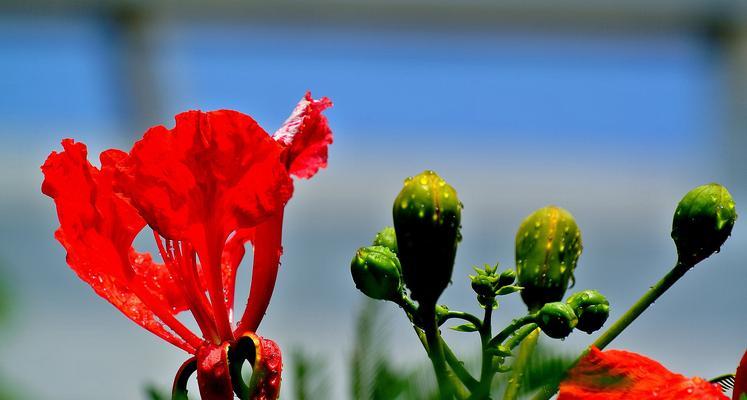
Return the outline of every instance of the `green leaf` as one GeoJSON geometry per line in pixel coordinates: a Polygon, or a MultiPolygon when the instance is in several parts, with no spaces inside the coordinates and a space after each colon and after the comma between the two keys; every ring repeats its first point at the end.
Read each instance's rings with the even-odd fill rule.
{"type": "Polygon", "coordinates": [[[517,292],[523,289],[523,287],[514,285],[508,285],[510,286],[505,286],[500,288],[497,292],[496,294],[499,296],[506,295],[517,292]]]}
{"type": "Polygon", "coordinates": [[[460,332],[473,332],[478,331],[478,329],[474,324],[470,323],[467,323],[459,325],[449,328],[451,329],[460,332]]]}

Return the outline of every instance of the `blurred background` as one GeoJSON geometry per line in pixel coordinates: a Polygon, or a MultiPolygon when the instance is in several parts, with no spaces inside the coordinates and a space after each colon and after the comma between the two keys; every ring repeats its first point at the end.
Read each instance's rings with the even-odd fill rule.
{"type": "MultiPolygon", "coordinates": [[[[299,182],[286,212],[283,264],[274,298],[259,333],[277,341],[290,354],[292,348],[323,357],[330,372],[331,398],[350,398],[347,365],[353,351],[355,317],[363,301],[349,277],[349,261],[357,247],[368,244],[377,230],[391,223],[391,205],[405,177],[433,168],[456,188],[464,204],[463,231],[453,282],[441,300],[454,308],[478,311],[467,278],[472,265],[497,262],[513,267],[513,238],[520,221],[534,209],[553,203],[571,210],[582,229],[585,248],[577,270],[577,289],[596,288],[610,298],[613,320],[674,264],[675,251],[669,235],[674,207],[685,191],[714,180],[728,186],[744,215],[747,204],[747,8],[735,1],[633,1],[617,2],[353,0],[247,2],[190,0],[180,2],[3,0],[0,7],[0,281],[11,299],[0,302],[9,317],[0,326],[0,376],[27,399],[143,399],[146,383],[167,389],[185,354],[133,324],[95,294],[66,266],[64,251],[52,236],[58,224],[52,201],[40,193],[40,165],[64,136],[88,143],[92,157],[107,147],[127,149],[150,125],[173,125],[173,115],[183,110],[231,108],[250,114],[271,133],[279,126],[307,89],[336,103],[327,114],[335,134],[328,167],[310,181],[299,182]]],[[[722,252],[693,270],[610,346],[647,354],[676,372],[708,378],[733,370],[746,345],[747,227],[740,219],[722,252]]],[[[404,316],[393,305],[383,309],[395,365],[421,365],[426,359],[404,316]]],[[[496,316],[499,327],[525,311],[517,295],[503,303],[496,316]]],[[[477,340],[470,335],[446,332],[447,340],[465,356],[477,352],[477,340]]],[[[558,346],[574,352],[594,339],[576,332],[558,346]]],[[[292,399],[293,379],[286,373],[283,397],[292,399]]],[[[247,267],[238,287],[248,289],[247,267]]]]}

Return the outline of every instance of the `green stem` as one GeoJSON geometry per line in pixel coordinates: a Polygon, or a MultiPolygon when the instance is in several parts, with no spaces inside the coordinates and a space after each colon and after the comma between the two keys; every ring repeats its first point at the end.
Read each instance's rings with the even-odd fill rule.
{"type": "Polygon", "coordinates": [[[521,327],[535,322],[536,318],[536,314],[529,314],[525,316],[514,320],[505,328],[489,341],[489,346],[493,347],[499,345],[521,327]]]}
{"type": "Polygon", "coordinates": [[[425,335],[422,330],[413,324],[413,328],[422,344],[425,351],[429,353],[427,341],[425,335]]]}
{"type": "Polygon", "coordinates": [[[653,286],[624,314],[600,336],[596,340],[593,345],[600,349],[604,348],[611,342],[639,316],[692,267],[678,262],[672,270],[653,286]]]}
{"type": "Polygon", "coordinates": [[[482,360],[480,378],[478,389],[473,395],[474,398],[486,398],[488,397],[493,376],[494,375],[492,366],[493,354],[489,351],[492,332],[492,314],[493,308],[488,305],[485,309],[484,318],[479,330],[481,340],[482,354],[482,360]]]}
{"type": "MultiPolygon", "coordinates": [[[[611,326],[601,335],[597,339],[590,347],[585,350],[573,364],[571,368],[587,354],[591,346],[595,346],[600,349],[604,348],[610,343],[666,291],[689,270],[694,266],[678,261],[676,265],[659,281],[653,286],[627,311],[611,326]]],[[[553,388],[537,395],[533,400],[548,400],[557,392],[557,388],[553,388]]]]}
{"type": "Polygon", "coordinates": [[[530,324],[523,326],[515,331],[513,335],[505,341],[505,347],[506,347],[512,350],[517,346],[533,331],[537,328],[537,323],[530,323],[530,324]]]}
{"type": "Polygon", "coordinates": [[[466,312],[456,311],[450,311],[438,320],[438,324],[439,326],[446,322],[447,320],[456,318],[464,320],[473,324],[480,330],[483,324],[483,323],[477,316],[470,314],[466,312]]]}
{"type": "Polygon", "coordinates": [[[482,325],[479,331],[481,338],[482,349],[483,353],[482,358],[481,376],[480,381],[484,383],[492,377],[492,353],[488,352],[492,331],[492,315],[493,307],[486,307],[482,325]]]}
{"type": "MultiPolygon", "coordinates": [[[[443,340],[438,333],[438,329],[436,326],[436,332],[438,339],[442,346],[438,346],[445,354],[445,358],[454,371],[457,376],[449,372],[444,365],[443,370],[451,384],[457,399],[464,400],[470,396],[467,391],[470,386],[474,386],[477,382],[468,372],[443,340]]],[[[404,296],[398,304],[403,308],[408,318],[413,325],[413,329],[420,340],[423,347],[433,361],[427,336],[424,330],[417,326],[415,322],[415,318],[418,308],[408,297],[404,296]]],[[[435,322],[435,312],[431,318],[424,318],[427,320],[431,320],[435,322]]],[[[439,381],[439,387],[441,387],[441,381],[439,381]]],[[[434,363],[434,369],[436,368],[434,363]]]]}
{"type": "MultiPolygon", "coordinates": [[[[457,398],[461,400],[467,399],[469,396],[468,390],[472,391],[478,382],[470,374],[442,338],[439,338],[445,355],[446,360],[456,375],[449,374],[449,379],[452,383],[457,398]]],[[[425,350],[429,355],[429,350],[426,337],[424,331],[413,324],[413,327],[425,350]]]]}
{"type": "Polygon", "coordinates": [[[440,398],[443,400],[451,400],[454,394],[446,364],[443,350],[437,324],[435,318],[435,307],[425,307],[421,314],[424,325],[423,329],[428,347],[428,354],[434,369],[439,387],[440,398]]]}
{"type": "Polygon", "coordinates": [[[411,322],[414,322],[413,317],[417,312],[418,307],[411,299],[403,294],[401,298],[396,303],[404,310],[411,322]]]}
{"type": "Polygon", "coordinates": [[[446,342],[442,338],[441,342],[445,357],[447,362],[456,375],[467,388],[471,391],[475,390],[479,383],[464,366],[462,362],[455,355],[446,342]]]}
{"type": "Polygon", "coordinates": [[[513,371],[512,376],[509,380],[504,396],[503,400],[514,400],[517,398],[521,384],[523,380],[524,371],[535,348],[537,343],[540,331],[540,328],[535,328],[526,338],[521,344],[518,357],[512,367],[513,371]]]}

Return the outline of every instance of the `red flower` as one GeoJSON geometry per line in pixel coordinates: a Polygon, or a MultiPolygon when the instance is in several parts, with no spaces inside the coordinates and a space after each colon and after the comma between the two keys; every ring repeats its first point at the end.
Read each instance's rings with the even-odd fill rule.
{"type": "Polygon", "coordinates": [[[176,125],[172,130],[161,126],[150,128],[128,153],[113,149],[101,153],[101,169],[89,164],[86,146],[69,139],[62,140],[63,151],[51,153],[42,168],[45,177],[41,191],[55,200],[60,224],[55,236],[67,251],[67,261],[71,268],[100,295],[135,322],[163,339],[196,356],[198,379],[203,399],[233,399],[228,363],[229,348],[243,338],[251,339],[256,348],[256,367],[265,368],[261,399],[277,397],[281,364],[279,348],[272,342],[254,335],[269,303],[279,265],[283,211],[294,190],[290,175],[308,179],[327,163],[327,147],[332,141],[332,134],[321,112],[332,104],[325,98],[315,101],[308,92],[282,127],[271,137],[249,116],[230,110],[207,112],[191,111],[176,115],[176,125]],[[234,291],[236,272],[249,240],[254,245],[254,260],[250,293],[246,308],[236,327],[233,318],[234,291]],[[132,246],[134,239],[147,224],[152,230],[163,264],[155,262],[149,254],[136,251],[132,246]],[[201,336],[192,333],[175,316],[188,309],[198,324],[201,336]]]}
{"type": "Polygon", "coordinates": [[[747,351],[745,351],[736,372],[735,380],[735,384],[733,390],[733,400],[740,400],[747,399],[747,351]]]}
{"type": "Polygon", "coordinates": [[[571,370],[567,379],[561,383],[558,400],[642,400],[646,399],[669,400],[682,400],[686,399],[701,400],[729,400],[722,393],[719,386],[697,377],[689,379],[682,375],[673,373],[657,362],[636,353],[618,350],[601,351],[595,347],[571,370]]]}

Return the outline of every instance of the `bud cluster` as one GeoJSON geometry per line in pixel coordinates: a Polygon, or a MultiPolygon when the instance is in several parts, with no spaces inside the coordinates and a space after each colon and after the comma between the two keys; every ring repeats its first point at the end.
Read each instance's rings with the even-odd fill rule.
{"type": "Polygon", "coordinates": [[[427,171],[406,179],[403,188],[395,200],[393,210],[394,227],[386,227],[376,234],[371,246],[359,249],[351,263],[351,272],[357,288],[371,298],[392,301],[400,303],[403,298],[405,286],[409,290],[411,297],[427,307],[435,307],[438,298],[450,281],[460,233],[461,204],[454,189],[433,171],[427,171]]]}
{"type": "MultiPolygon", "coordinates": [[[[597,290],[583,290],[572,294],[563,301],[567,289],[575,283],[574,273],[583,249],[581,232],[572,214],[563,208],[551,205],[538,209],[524,219],[518,229],[515,241],[515,268],[499,272],[498,264],[474,268],[475,273],[469,276],[471,286],[484,313],[484,317],[438,305],[437,301],[451,280],[458,245],[461,240],[460,230],[462,205],[454,188],[431,170],[406,179],[392,206],[393,227],[386,227],[377,233],[371,245],[358,249],[351,262],[351,273],[356,287],[368,297],[395,302],[405,311],[433,363],[442,398],[452,399],[456,388],[451,386],[456,376],[472,394],[462,393],[460,398],[488,398],[493,374],[509,371],[504,359],[514,356],[513,349],[521,344],[519,355],[511,366],[515,374],[508,382],[520,382],[523,365],[537,340],[538,328],[550,338],[563,339],[577,329],[589,334],[600,330],[609,317],[611,303],[597,290]],[[459,332],[477,332],[480,336],[483,356],[479,382],[471,377],[440,336],[440,326],[453,318],[465,322],[451,328],[459,332]],[[493,310],[498,307],[497,297],[519,292],[527,308],[527,314],[515,320],[492,337],[493,310]],[[446,362],[455,376],[448,377],[446,362]]],[[[672,236],[677,247],[679,260],[673,271],[653,287],[594,343],[602,348],[691,267],[718,251],[730,234],[737,217],[734,202],[726,188],[714,183],[698,187],[686,194],[677,207],[672,224],[672,236]]],[[[515,398],[517,384],[508,384],[506,398],[515,398]]]]}
{"type": "Polygon", "coordinates": [[[544,304],[537,313],[536,320],[539,327],[548,336],[554,338],[564,338],[570,334],[574,328],[590,334],[600,329],[606,321],[609,315],[609,303],[604,295],[595,290],[585,290],[573,294],[564,302],[553,302],[544,304]]]}
{"type": "Polygon", "coordinates": [[[505,295],[519,291],[521,287],[513,285],[516,278],[516,274],[514,270],[510,269],[505,270],[499,274],[498,272],[498,264],[492,266],[485,264],[483,269],[474,267],[476,274],[468,276],[470,277],[472,289],[476,292],[478,301],[482,307],[497,307],[497,302],[495,298],[500,295],[505,295]]]}

